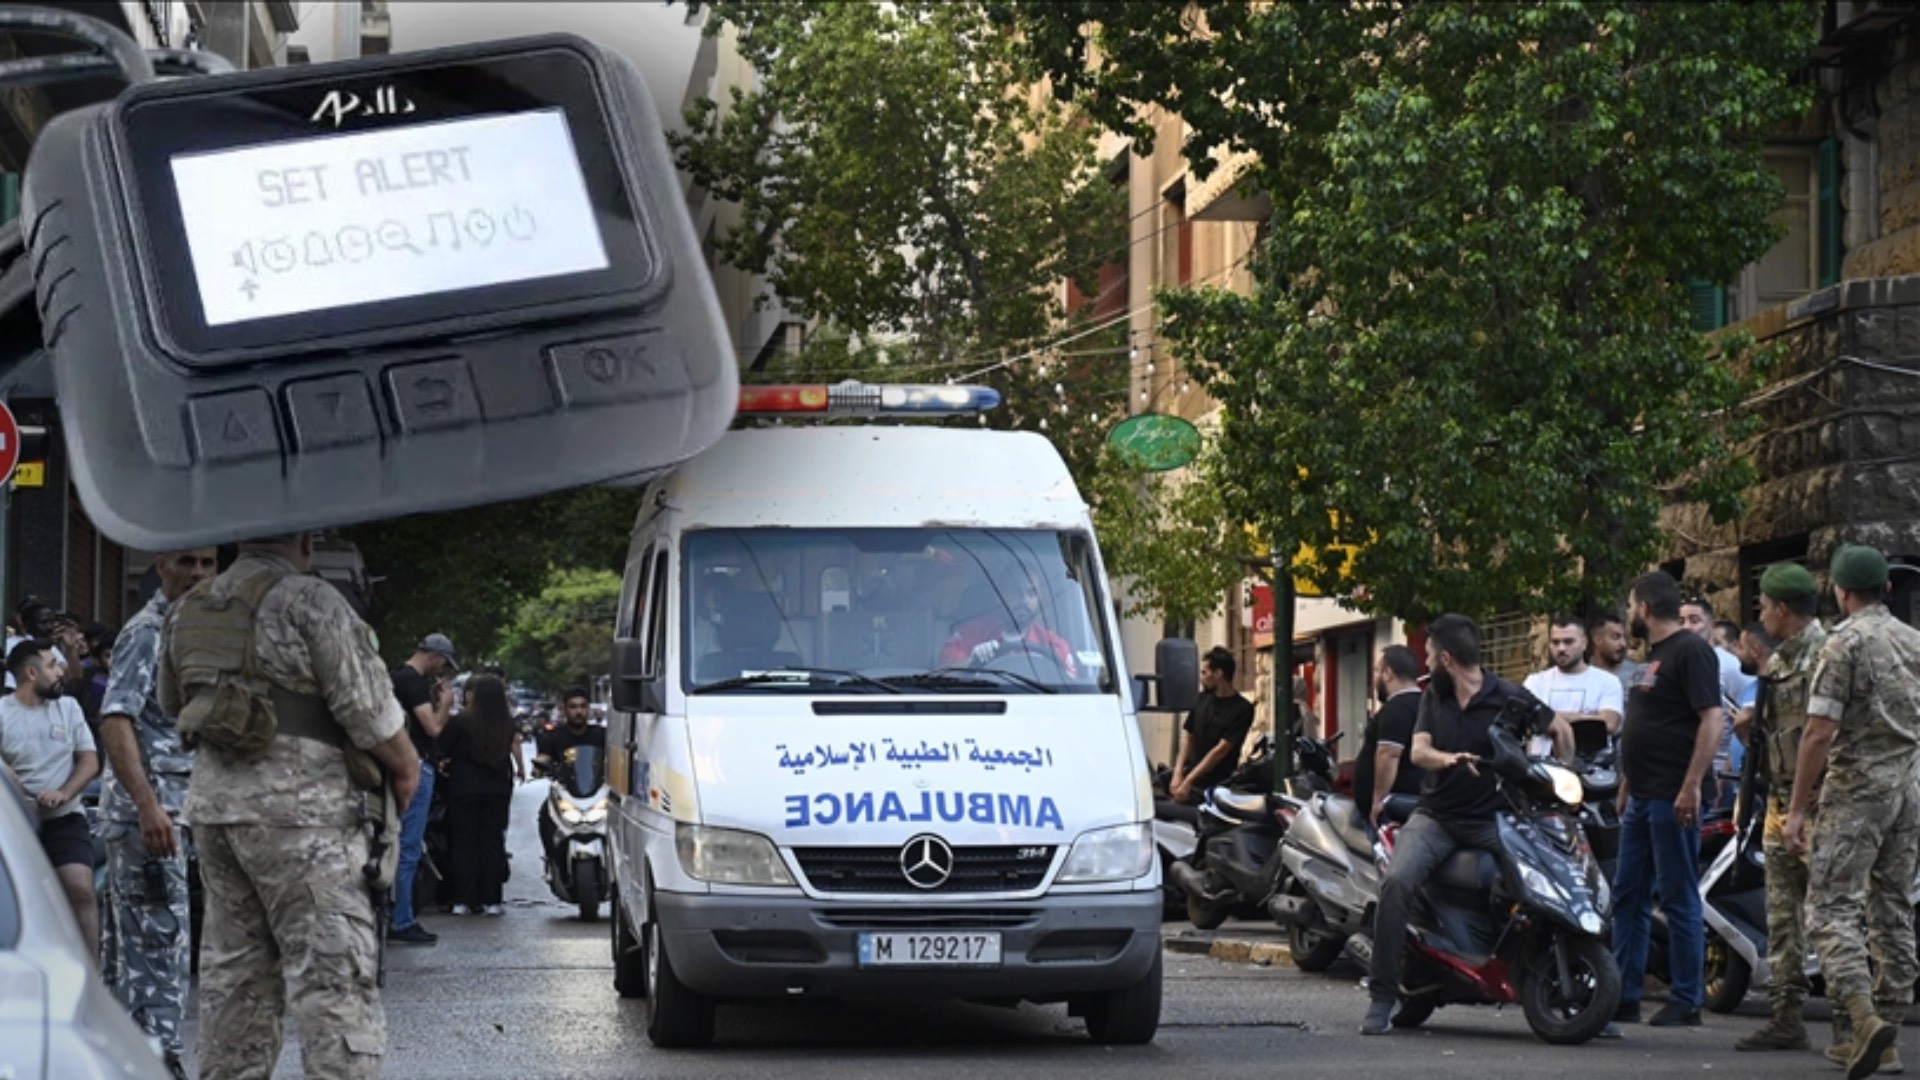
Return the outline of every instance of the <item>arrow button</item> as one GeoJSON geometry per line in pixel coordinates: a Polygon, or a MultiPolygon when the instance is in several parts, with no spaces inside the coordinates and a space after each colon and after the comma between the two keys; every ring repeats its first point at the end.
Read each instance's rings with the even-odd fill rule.
{"type": "Polygon", "coordinates": [[[264,390],[255,388],[192,399],[189,403],[189,418],[202,463],[222,463],[278,456],[282,450],[271,400],[264,390]]]}
{"type": "Polygon", "coordinates": [[[284,394],[292,424],[294,445],[303,452],[327,448],[378,442],[379,431],[372,401],[366,382],[358,375],[342,375],[291,382],[285,387],[284,394]]]}

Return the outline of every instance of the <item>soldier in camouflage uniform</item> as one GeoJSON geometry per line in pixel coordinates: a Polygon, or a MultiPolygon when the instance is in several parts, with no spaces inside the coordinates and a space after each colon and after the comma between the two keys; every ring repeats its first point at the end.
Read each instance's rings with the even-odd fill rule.
{"type": "Polygon", "coordinates": [[[1920,777],[1920,633],[1896,620],[1883,604],[1889,569],[1883,554],[1870,548],[1847,544],[1834,553],[1829,574],[1844,618],[1823,646],[1813,674],[1784,839],[1789,850],[1807,857],[1807,826],[1815,781],[1825,763],[1809,858],[1809,935],[1818,951],[1830,1001],[1850,1015],[1854,1031],[1846,1061],[1849,1080],[1860,1080],[1883,1067],[1898,1067],[1894,1048],[1916,978],[1915,943],[1909,894],[1920,852],[1920,801],[1914,785],[1920,777]],[[1869,946],[1878,973],[1869,973],[1869,946]]]}
{"type": "Polygon", "coordinates": [[[190,923],[186,858],[176,822],[184,803],[192,759],[179,736],[174,718],[161,710],[153,696],[161,626],[171,602],[216,572],[214,548],[167,552],[154,562],[161,586],[148,604],[128,623],[114,643],[114,665],[102,703],[99,740],[110,764],[99,804],[107,856],[102,971],[115,994],[149,1036],[159,1041],[170,1069],[182,1077],[180,1026],[189,979],[190,923]]]}
{"type": "MultiPolygon", "coordinates": [[[[1770,983],[1768,990],[1773,1016],[1767,1025],[1734,1044],[1742,1051],[1808,1049],[1809,1043],[1801,1008],[1811,989],[1805,963],[1808,951],[1805,929],[1807,861],[1786,849],[1783,841],[1813,669],[1827,635],[1817,620],[1818,586],[1809,571],[1795,564],[1784,563],[1771,566],[1761,578],[1760,619],[1767,633],[1780,642],[1763,672],[1767,686],[1751,752],[1764,753],[1770,782],[1764,829],[1770,983]]],[[[1851,1041],[1851,1026],[1844,1011],[1836,1009],[1833,1045],[1844,1053],[1851,1041]]]]}
{"type": "MultiPolygon", "coordinates": [[[[371,754],[388,772],[395,800],[403,806],[417,788],[419,767],[371,631],[328,583],[308,575],[313,539],[305,534],[245,543],[235,564],[204,588],[229,597],[260,585],[260,574],[277,578],[261,595],[251,634],[255,671],[274,689],[280,731],[258,758],[236,756],[207,741],[198,751],[185,810],[199,849],[206,904],[201,970],[199,1073],[202,1080],[253,1080],[270,1074],[281,1051],[283,1014],[293,1012],[307,1078],[377,1078],[385,1048],[385,1026],[377,988],[378,951],[373,900],[363,875],[370,843],[360,824],[362,796],[350,779],[343,741],[371,754]],[[309,702],[342,729],[334,740],[291,734],[287,703],[309,702]]],[[[184,601],[169,615],[162,637],[159,696],[162,709],[179,716],[185,705],[180,646],[196,632],[184,601]]]]}

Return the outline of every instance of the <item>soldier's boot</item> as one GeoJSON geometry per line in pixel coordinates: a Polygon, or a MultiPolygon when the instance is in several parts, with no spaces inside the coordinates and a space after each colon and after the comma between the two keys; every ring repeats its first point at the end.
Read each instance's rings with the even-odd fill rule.
{"type": "Polygon", "coordinates": [[[1852,1042],[1852,1019],[1843,1006],[1836,1002],[1832,1008],[1832,1037],[1829,1045],[1824,1052],[1824,1056],[1830,1061],[1842,1067],[1846,1066],[1852,1042]]]}
{"type": "MultiPolygon", "coordinates": [[[[1899,1057],[1896,1033],[1895,1042],[1882,1053],[1878,1069],[1878,1074],[1896,1074],[1904,1072],[1904,1066],[1899,1057]]],[[[1906,1010],[1903,1006],[1884,1003],[1876,1004],[1876,1011],[1884,1021],[1893,1026],[1897,1033],[1905,1018],[1906,1010]]]]}
{"type": "Polygon", "coordinates": [[[1805,1050],[1810,1047],[1809,1037],[1803,1021],[1801,1003],[1797,1001],[1783,1000],[1774,1003],[1772,1017],[1762,1028],[1736,1041],[1735,1049],[1740,1051],[1805,1050]]]}
{"type": "Polygon", "coordinates": [[[1847,1080],[1862,1080],[1878,1071],[1882,1057],[1898,1038],[1899,1026],[1887,1023],[1877,1012],[1871,996],[1867,994],[1849,995],[1845,1006],[1852,1019],[1854,1031],[1847,1059],[1847,1080]]]}

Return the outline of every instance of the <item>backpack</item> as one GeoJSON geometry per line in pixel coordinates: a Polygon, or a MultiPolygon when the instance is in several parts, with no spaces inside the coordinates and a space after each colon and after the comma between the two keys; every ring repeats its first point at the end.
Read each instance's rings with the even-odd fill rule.
{"type": "Polygon", "coordinates": [[[234,584],[231,592],[215,593],[216,579],[200,583],[176,601],[168,615],[170,660],[184,701],[177,729],[190,750],[203,743],[243,759],[262,755],[278,733],[278,723],[270,686],[258,672],[255,661],[255,618],[262,599],[287,574],[268,568],[234,584]]]}

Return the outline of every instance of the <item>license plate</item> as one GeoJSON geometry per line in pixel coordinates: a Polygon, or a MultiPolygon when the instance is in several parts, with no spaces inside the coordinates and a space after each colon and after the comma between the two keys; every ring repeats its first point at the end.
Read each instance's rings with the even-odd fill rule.
{"type": "Polygon", "coordinates": [[[1001,938],[998,932],[933,932],[862,933],[858,938],[858,962],[861,967],[894,966],[923,967],[970,967],[999,966],[1001,962],[1001,938]]]}

